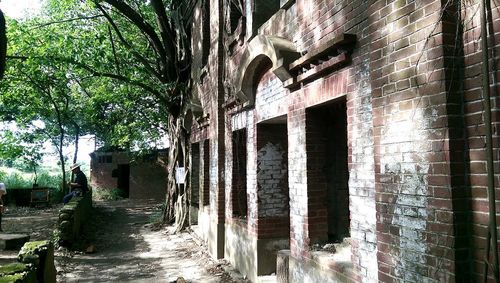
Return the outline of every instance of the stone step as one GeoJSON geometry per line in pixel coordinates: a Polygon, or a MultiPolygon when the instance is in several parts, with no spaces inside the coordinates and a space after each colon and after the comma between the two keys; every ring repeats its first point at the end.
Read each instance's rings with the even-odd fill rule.
{"type": "Polygon", "coordinates": [[[4,233],[0,233],[0,250],[19,250],[25,243],[29,241],[30,236],[26,234],[16,234],[4,233]]]}

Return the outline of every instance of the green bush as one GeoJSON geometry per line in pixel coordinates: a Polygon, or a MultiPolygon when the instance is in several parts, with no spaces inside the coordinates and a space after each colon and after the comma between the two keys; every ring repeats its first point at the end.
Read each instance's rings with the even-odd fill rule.
{"type": "Polygon", "coordinates": [[[123,191],[119,189],[115,188],[94,188],[92,191],[92,195],[94,200],[105,200],[109,201],[122,199],[123,197],[123,191]]]}
{"type": "Polygon", "coordinates": [[[59,175],[52,175],[47,172],[43,172],[39,174],[38,173],[38,178],[37,182],[39,186],[39,187],[43,187],[58,188],[61,186],[62,182],[62,177],[59,173],[59,175]]]}
{"type": "MultiPolygon", "coordinates": [[[[21,189],[25,189],[30,190],[33,186],[34,179],[34,175],[30,173],[23,173],[17,170],[13,169],[6,169],[4,170],[0,170],[0,182],[4,182],[8,190],[21,189]]],[[[50,188],[50,199],[51,203],[58,203],[62,201],[63,196],[63,192],[61,188],[62,180],[62,176],[59,174],[51,174],[45,171],[41,171],[43,172],[38,173],[37,183],[39,187],[44,188],[50,188]]],[[[21,195],[16,194],[12,193],[7,195],[7,198],[16,198],[16,201],[12,201],[15,203],[24,203],[25,206],[29,201],[29,192],[26,197],[22,194],[22,200],[17,200],[21,195]],[[25,200],[23,199],[28,198],[25,200]]]]}
{"type": "Polygon", "coordinates": [[[7,186],[7,190],[9,188],[30,188],[32,187],[32,183],[31,179],[26,178],[21,174],[17,172],[10,172],[12,173],[6,175],[3,180],[3,182],[7,186]]]}

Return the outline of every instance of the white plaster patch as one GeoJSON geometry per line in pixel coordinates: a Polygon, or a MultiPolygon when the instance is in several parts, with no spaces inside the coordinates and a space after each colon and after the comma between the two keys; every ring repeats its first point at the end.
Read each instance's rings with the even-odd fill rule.
{"type": "Polygon", "coordinates": [[[418,142],[428,139],[421,130],[427,127],[429,119],[424,119],[424,114],[421,109],[417,109],[407,115],[406,119],[393,123],[388,124],[381,138],[381,144],[384,149],[384,153],[380,160],[382,179],[398,185],[394,188],[394,198],[391,224],[399,229],[399,237],[397,242],[399,254],[395,255],[395,264],[394,271],[396,276],[406,281],[421,281],[425,278],[417,272],[420,265],[425,265],[426,243],[422,238],[422,234],[427,228],[427,217],[426,208],[428,204],[427,197],[427,190],[428,186],[427,177],[430,165],[421,161],[426,159],[420,157],[415,153],[423,151],[418,142]],[[413,153],[413,155],[404,155],[408,153],[413,153]]]}
{"type": "Polygon", "coordinates": [[[258,151],[257,156],[257,177],[258,189],[259,211],[259,217],[288,217],[288,204],[287,189],[282,186],[287,183],[285,179],[287,170],[286,162],[285,158],[286,154],[285,150],[279,145],[275,145],[271,143],[268,143],[258,151]]]}

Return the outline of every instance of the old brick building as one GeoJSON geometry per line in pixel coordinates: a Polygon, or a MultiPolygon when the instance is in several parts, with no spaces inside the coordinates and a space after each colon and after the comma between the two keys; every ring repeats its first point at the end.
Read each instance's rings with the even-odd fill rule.
{"type": "MultiPolygon", "coordinates": [[[[288,276],[291,282],[455,282],[481,281],[487,250],[488,206],[485,135],[481,82],[481,46],[479,1],[461,1],[271,0],[200,0],[196,9],[193,30],[194,112],[198,118],[192,130],[193,210],[197,212],[199,232],[214,257],[227,259],[253,282],[276,271],[277,250],[290,250],[279,253],[289,261],[288,274],[279,269],[278,276],[288,276]]],[[[491,62],[494,156],[498,156],[498,66],[498,57],[491,62]]],[[[500,3],[491,0],[489,46],[498,53],[500,45],[500,3]]],[[[497,188],[497,212],[500,193],[497,188]]]]}
{"type": "Polygon", "coordinates": [[[90,154],[91,158],[90,167],[90,185],[95,189],[118,189],[122,191],[122,196],[133,199],[156,199],[160,200],[165,198],[165,190],[168,176],[166,166],[167,154],[167,150],[158,151],[148,155],[134,158],[127,152],[122,150],[101,148],[90,154]]]}

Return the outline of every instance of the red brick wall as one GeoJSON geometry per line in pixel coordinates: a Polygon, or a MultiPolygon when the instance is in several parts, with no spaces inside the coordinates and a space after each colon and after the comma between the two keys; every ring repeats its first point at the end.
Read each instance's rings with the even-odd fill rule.
{"type": "MultiPolygon", "coordinates": [[[[261,121],[277,116],[287,114],[289,155],[288,159],[290,196],[291,246],[292,256],[300,258],[309,256],[310,240],[308,223],[306,159],[306,147],[305,108],[317,105],[343,96],[347,97],[348,132],[349,142],[348,159],[350,174],[349,186],[352,200],[350,210],[353,214],[351,218],[351,230],[353,257],[352,261],[358,273],[367,280],[376,280],[377,276],[375,222],[374,162],[373,155],[371,96],[369,78],[369,49],[370,39],[366,37],[367,31],[368,3],[364,1],[298,1],[288,9],[281,10],[260,28],[259,34],[284,37],[295,43],[299,51],[310,51],[324,43],[327,39],[345,32],[356,34],[358,38],[351,65],[306,85],[294,92],[280,91],[281,82],[277,81],[277,87],[271,83],[265,84],[259,83],[257,90],[268,94],[256,99],[256,117],[246,117],[242,119],[243,114],[238,114],[227,120],[233,123],[243,120],[251,124],[253,120],[261,121]],[[267,105],[266,109],[272,109],[273,116],[261,110],[260,105],[267,105]],[[279,97],[278,102],[272,100],[279,97]]],[[[241,58],[246,47],[245,43],[233,50],[227,61],[228,78],[231,79],[241,62],[241,58]]],[[[249,185],[254,181],[250,175],[249,185]]],[[[247,33],[247,41],[252,36],[247,33]]],[[[263,78],[270,76],[266,73],[263,78]]]]}
{"type": "Polygon", "coordinates": [[[112,176],[112,172],[118,168],[118,164],[129,164],[129,158],[127,154],[122,152],[95,152],[95,157],[91,158],[90,171],[90,185],[94,188],[99,188],[112,189],[117,188],[117,178],[112,176]],[[99,162],[99,156],[111,156],[111,163],[104,162],[99,162]]]}
{"type": "Polygon", "coordinates": [[[192,142],[200,142],[204,140],[211,140],[208,144],[203,146],[203,153],[203,168],[203,191],[209,193],[208,197],[204,194],[204,204],[210,204],[209,208],[204,208],[201,212],[209,214],[211,219],[218,223],[224,223],[224,186],[223,173],[225,142],[225,128],[223,116],[222,99],[224,93],[222,76],[217,75],[222,72],[221,65],[222,58],[221,56],[222,48],[220,44],[222,31],[222,11],[220,7],[222,1],[208,1],[210,10],[206,15],[210,15],[210,23],[205,22],[201,8],[204,1],[199,1],[195,10],[192,36],[193,58],[192,74],[194,81],[194,91],[203,109],[202,117],[193,126],[192,142]],[[202,49],[208,39],[210,49],[205,63],[204,53],[202,49]],[[203,30],[209,23],[209,33],[203,36],[203,30]]]}
{"type": "Polygon", "coordinates": [[[129,186],[129,198],[136,199],[150,199],[163,200],[165,197],[165,193],[167,178],[167,172],[165,168],[166,160],[166,156],[155,157],[144,160],[138,160],[130,164],[130,160],[127,153],[123,152],[95,152],[96,157],[91,159],[91,166],[90,183],[93,188],[108,189],[113,189],[117,188],[117,175],[113,176],[113,171],[118,171],[118,165],[130,165],[129,186]],[[112,156],[112,163],[100,163],[98,156],[112,156]]]}
{"type": "Polygon", "coordinates": [[[133,162],[130,167],[130,191],[129,198],[134,199],[154,199],[160,202],[165,200],[167,184],[168,174],[166,166],[167,156],[165,155],[152,159],[133,162]]]}
{"type": "Polygon", "coordinates": [[[446,64],[441,57],[446,50],[441,44],[446,37],[446,25],[441,22],[442,8],[440,1],[425,1],[406,3],[402,1],[377,1],[370,8],[371,53],[370,74],[373,101],[375,148],[375,172],[377,195],[377,229],[379,280],[386,282],[401,279],[408,281],[436,280],[442,282],[454,281],[456,269],[452,186],[453,182],[450,172],[455,144],[449,126],[454,124],[452,107],[454,102],[446,90],[447,78],[443,68],[446,64]]]}
{"type": "Polygon", "coordinates": [[[266,238],[289,237],[290,225],[289,211],[288,162],[287,129],[286,124],[258,124],[257,129],[257,191],[258,213],[259,217],[258,222],[258,238],[266,238]]]}
{"type": "Polygon", "coordinates": [[[350,223],[347,156],[347,143],[346,110],[344,100],[337,103],[315,108],[307,109],[306,116],[307,172],[308,188],[308,222],[311,241],[318,243],[341,241],[350,235],[349,230],[350,223]]]}
{"type": "MultiPolygon", "coordinates": [[[[461,226],[462,230],[470,231],[466,234],[469,238],[465,245],[470,249],[460,255],[468,255],[471,259],[471,281],[482,281],[487,239],[488,221],[489,217],[488,213],[487,172],[485,144],[485,133],[482,82],[483,76],[481,72],[482,64],[481,29],[480,22],[479,1],[473,1],[462,4],[461,22],[465,23],[463,29],[463,37],[464,69],[463,73],[465,134],[466,140],[465,146],[466,150],[465,158],[467,162],[465,170],[469,172],[469,177],[466,181],[467,189],[463,196],[467,201],[464,206],[472,212],[463,217],[465,223],[461,226]]],[[[490,59],[490,80],[491,86],[490,90],[491,96],[493,140],[493,156],[495,173],[497,226],[500,222],[500,190],[498,186],[500,177],[499,172],[500,167],[498,159],[500,143],[498,137],[498,130],[500,119],[498,112],[499,103],[498,94],[500,90],[498,81],[500,77],[498,72],[500,65],[498,58],[500,47],[500,3],[496,1],[486,1],[491,3],[491,9],[489,13],[490,20],[489,27],[489,57],[497,56],[495,60],[490,59]]],[[[488,273],[491,282],[493,282],[491,268],[488,273]]],[[[499,249],[500,251],[500,242],[498,242],[499,249]]]]}
{"type": "MultiPolygon", "coordinates": [[[[315,181],[314,171],[309,173],[306,161],[312,145],[308,138],[310,108],[342,97],[346,100],[349,185],[350,232],[355,280],[368,282],[417,281],[478,281],[481,276],[487,236],[487,209],[486,174],[480,66],[479,19],[476,0],[458,5],[453,1],[360,1],[297,0],[290,8],[278,12],[259,29],[258,34],[283,37],[293,42],[301,53],[310,52],[332,37],[344,33],[356,34],[357,40],[350,65],[291,91],[282,88],[281,81],[265,68],[255,78],[255,108],[237,111],[221,107],[227,98],[234,95],[232,86],[243,55],[252,37],[251,2],[247,1],[247,31],[245,40],[224,51],[219,43],[225,42],[220,32],[221,23],[215,15],[222,16],[216,2],[212,4],[212,44],[207,73],[196,87],[210,124],[204,131],[213,141],[210,146],[210,185],[213,215],[221,221],[231,222],[232,214],[231,189],[233,179],[232,132],[246,128],[248,135],[247,149],[248,229],[250,234],[260,234],[261,224],[270,225],[259,221],[258,141],[263,137],[256,124],[286,116],[288,144],[288,180],[290,203],[290,235],[292,257],[306,261],[311,258],[310,247],[317,233],[324,233],[324,227],[315,230],[310,220],[325,211],[314,207],[315,197],[310,189],[315,181]]],[[[498,53],[500,25],[499,4],[493,1],[491,30],[496,34],[491,39],[498,53]]],[[[491,61],[495,73],[492,89],[494,96],[498,91],[497,61],[491,61]]],[[[495,157],[499,147],[496,129],[494,135],[495,157]]],[[[497,126],[499,117],[494,110],[493,126],[497,126]]],[[[492,104],[495,110],[499,102],[494,98],[492,104]]],[[[500,193],[497,188],[497,207],[500,193]]]]}

